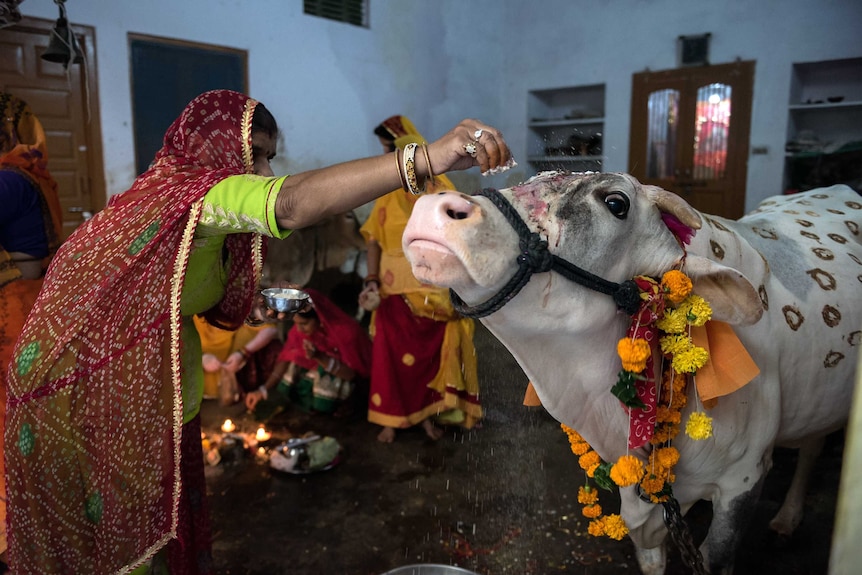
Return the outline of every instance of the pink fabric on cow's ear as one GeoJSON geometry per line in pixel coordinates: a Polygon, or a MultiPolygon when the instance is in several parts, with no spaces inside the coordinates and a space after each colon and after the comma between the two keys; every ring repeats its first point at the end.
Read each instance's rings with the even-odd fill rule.
{"type": "Polygon", "coordinates": [[[665,224],[678,240],[682,243],[686,245],[690,244],[691,240],[694,236],[695,232],[692,228],[684,224],[674,215],[666,212],[661,212],[661,217],[665,224]]]}

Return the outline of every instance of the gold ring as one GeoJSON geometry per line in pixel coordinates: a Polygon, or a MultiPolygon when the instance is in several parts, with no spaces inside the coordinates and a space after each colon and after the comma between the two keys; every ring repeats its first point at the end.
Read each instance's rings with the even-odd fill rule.
{"type": "Polygon", "coordinates": [[[475,158],[477,154],[477,149],[476,142],[471,142],[462,146],[462,147],[471,157],[475,158]]]}

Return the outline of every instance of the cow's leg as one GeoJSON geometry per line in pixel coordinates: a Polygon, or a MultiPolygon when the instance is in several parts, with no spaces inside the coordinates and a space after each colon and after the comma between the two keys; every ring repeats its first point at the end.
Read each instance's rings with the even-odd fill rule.
{"type": "Polygon", "coordinates": [[[667,555],[666,550],[666,545],[663,543],[657,547],[647,549],[635,546],[637,560],[643,575],[663,575],[665,572],[667,555]]]}
{"type": "Polygon", "coordinates": [[[825,437],[817,437],[806,440],[800,447],[796,466],[790,487],[778,512],[770,522],[769,527],[780,536],[789,538],[802,520],[804,508],[804,499],[811,474],[825,443],[825,437]]]}
{"type": "Polygon", "coordinates": [[[733,565],[740,542],[755,511],[756,505],[761,493],[765,475],[764,473],[757,481],[751,490],[739,493],[729,499],[723,495],[713,499],[713,517],[706,537],[700,548],[704,564],[711,575],[731,575],[733,571],[733,565]]]}

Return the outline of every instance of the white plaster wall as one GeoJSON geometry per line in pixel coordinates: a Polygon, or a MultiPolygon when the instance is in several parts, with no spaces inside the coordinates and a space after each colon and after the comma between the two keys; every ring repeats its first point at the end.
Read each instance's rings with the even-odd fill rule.
{"type": "MultiPolygon", "coordinates": [[[[95,27],[106,176],[109,195],[126,189],[134,176],[134,163],[127,40],[130,32],[222,45],[248,50],[250,94],[267,104],[282,126],[285,147],[274,166],[278,173],[299,171],[380,152],[370,129],[384,118],[397,113],[408,115],[429,140],[440,136],[463,117],[477,117],[502,129],[518,160],[526,157],[526,98],[528,90],[598,83],[607,85],[605,138],[606,170],[623,171],[627,168],[631,75],[647,68],[658,70],[676,67],[676,37],[712,32],[711,62],[724,63],[737,59],[756,60],[751,145],[768,147],[768,154],[749,157],[747,209],[764,197],[780,192],[792,62],[862,56],[862,3],[858,0],[697,0],[433,0],[370,0],[370,30],[303,15],[300,0],[67,0],[70,21],[95,27]]],[[[531,174],[524,161],[520,167],[504,175],[481,179],[474,169],[452,178],[466,189],[511,183],[531,174]]],[[[21,4],[22,14],[55,19],[58,11],[52,0],[27,0],[21,4]]]]}
{"type": "Polygon", "coordinates": [[[506,2],[505,32],[506,38],[502,111],[514,115],[502,122],[511,145],[524,157],[526,147],[526,99],[528,90],[600,83],[606,83],[606,120],[604,133],[605,171],[625,171],[628,165],[629,125],[632,74],[647,69],[660,70],[676,68],[676,40],[678,36],[711,33],[710,61],[717,64],[741,60],[756,60],[750,146],[766,146],[768,154],[749,156],[746,210],[750,210],[766,196],[781,193],[792,63],[862,56],[862,3],[858,0],[694,0],[607,0],[601,3],[584,0],[543,0],[539,2],[506,2]]]}
{"type": "MultiPolygon", "coordinates": [[[[227,46],[248,51],[250,95],[265,103],[279,121],[283,139],[274,167],[277,173],[296,172],[382,152],[372,128],[391,114],[408,114],[420,129],[430,124],[431,102],[444,99],[445,76],[449,69],[447,59],[438,55],[437,31],[442,27],[439,10],[433,2],[372,0],[370,30],[302,14],[302,2],[278,0],[122,0],[100,1],[68,0],[66,6],[70,22],[95,27],[100,105],[108,195],[126,190],[135,177],[128,40],[128,32],[227,46]]],[[[19,6],[23,15],[55,19],[58,11],[52,0],[27,0],[19,6]]],[[[444,131],[422,130],[428,138],[441,136],[444,131]]]]}

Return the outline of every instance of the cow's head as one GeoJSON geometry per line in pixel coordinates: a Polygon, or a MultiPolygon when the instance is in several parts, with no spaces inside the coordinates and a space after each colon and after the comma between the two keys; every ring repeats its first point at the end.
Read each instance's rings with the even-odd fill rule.
{"type": "MultiPolygon", "coordinates": [[[[685,253],[678,238],[685,239],[701,226],[700,214],[679,197],[656,187],[643,185],[626,174],[545,172],[518,186],[500,191],[528,229],[547,242],[550,253],[611,284],[620,284],[637,275],[659,276],[680,263],[685,253]]],[[[403,237],[403,246],[418,280],[451,288],[469,305],[481,304],[494,298],[519,272],[525,245],[499,206],[487,197],[447,193],[420,197],[403,237]]],[[[695,255],[688,255],[685,270],[713,306],[714,318],[737,323],[750,323],[758,319],[762,309],[755,290],[740,273],[695,255]]],[[[537,281],[536,277],[549,274],[541,272],[524,288],[533,297],[545,302],[562,295],[566,300],[566,309],[577,313],[579,303],[594,312],[612,313],[615,303],[610,297],[598,301],[589,287],[567,285],[555,291],[551,280],[537,281]]]]}

